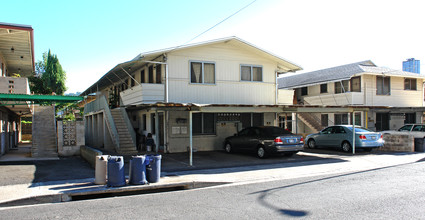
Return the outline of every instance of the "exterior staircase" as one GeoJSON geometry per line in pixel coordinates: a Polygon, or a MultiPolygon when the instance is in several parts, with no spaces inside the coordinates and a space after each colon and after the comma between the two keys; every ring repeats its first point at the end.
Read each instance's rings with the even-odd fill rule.
{"type": "Polygon", "coordinates": [[[313,130],[314,133],[316,133],[321,130],[323,128],[319,119],[318,119],[310,113],[298,113],[298,118],[306,125],[313,130]]]}
{"type": "Polygon", "coordinates": [[[117,153],[121,154],[122,155],[137,155],[138,152],[136,147],[136,143],[134,143],[130,133],[129,130],[130,129],[127,125],[124,118],[125,117],[122,112],[121,109],[117,108],[111,110],[111,114],[118,133],[119,139],[119,148],[116,149],[117,153]]]}

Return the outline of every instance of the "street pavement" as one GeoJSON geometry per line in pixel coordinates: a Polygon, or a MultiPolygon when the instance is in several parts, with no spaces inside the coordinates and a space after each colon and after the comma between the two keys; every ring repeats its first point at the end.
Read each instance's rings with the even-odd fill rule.
{"type": "MultiPolygon", "coordinates": [[[[207,152],[194,152],[193,157],[193,166],[189,165],[189,153],[169,154],[164,154],[161,161],[161,177],[159,182],[145,185],[128,185],[121,187],[108,187],[104,185],[94,185],[94,178],[95,170],[88,163],[78,156],[58,158],[48,158],[48,160],[28,160],[14,161],[9,158],[0,158],[0,207],[51,202],[64,202],[91,195],[94,197],[106,194],[155,192],[160,190],[187,189],[225,184],[243,184],[260,181],[269,181],[279,179],[289,179],[320,175],[352,172],[376,169],[398,165],[425,161],[425,153],[381,152],[374,152],[370,153],[362,152],[353,155],[331,150],[310,150],[296,154],[292,157],[276,156],[265,159],[259,159],[249,154],[227,154],[221,151],[207,152]]],[[[126,175],[129,175],[129,165],[127,160],[125,164],[126,175]]]]}

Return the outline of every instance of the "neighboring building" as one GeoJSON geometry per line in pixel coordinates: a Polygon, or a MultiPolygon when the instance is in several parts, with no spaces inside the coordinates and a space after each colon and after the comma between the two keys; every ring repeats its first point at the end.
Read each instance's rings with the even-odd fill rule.
{"type": "MultiPolygon", "coordinates": [[[[395,129],[406,123],[420,123],[423,121],[424,103],[424,76],[417,74],[402,71],[379,67],[370,61],[365,61],[356,63],[339,66],[326,69],[279,78],[279,88],[284,89],[295,89],[295,102],[301,106],[330,106],[334,107],[341,106],[350,106],[364,109],[355,112],[355,123],[377,131],[395,129]]],[[[309,133],[316,132],[326,126],[336,124],[352,124],[352,113],[333,111],[329,108],[327,112],[317,112],[298,114],[299,123],[298,128],[301,133],[309,133]]]]}
{"type": "Polygon", "coordinates": [[[420,74],[420,60],[415,60],[414,58],[410,58],[405,61],[403,61],[403,71],[409,72],[416,73],[420,74]]]}
{"type": "MultiPolygon", "coordinates": [[[[27,77],[34,73],[34,68],[33,32],[32,26],[3,23],[0,23],[0,94],[28,94],[30,93],[28,81],[27,77]]],[[[14,102],[10,102],[0,99],[0,157],[11,149],[16,147],[20,139],[20,116],[31,115],[31,109],[29,104],[14,102]]]]}
{"type": "Polygon", "coordinates": [[[222,143],[225,137],[233,135],[241,128],[254,125],[278,125],[277,114],[282,112],[282,104],[291,105],[293,100],[293,90],[277,90],[277,74],[298,71],[301,67],[235,37],[221,39],[140,54],[131,61],[119,64],[81,94],[82,96],[97,93],[97,100],[85,105],[86,137],[87,145],[116,151],[125,154],[137,153],[135,147],[137,140],[136,132],[145,135],[152,132],[161,152],[182,152],[194,150],[203,151],[222,149],[222,143]]]}

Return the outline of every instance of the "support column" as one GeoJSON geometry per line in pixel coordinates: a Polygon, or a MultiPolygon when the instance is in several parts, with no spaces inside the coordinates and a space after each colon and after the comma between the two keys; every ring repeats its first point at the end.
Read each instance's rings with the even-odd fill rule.
{"type": "Polygon", "coordinates": [[[189,157],[190,159],[189,164],[191,166],[193,166],[193,143],[192,126],[192,111],[189,111],[189,146],[190,150],[189,155],[190,153],[189,157]]]}

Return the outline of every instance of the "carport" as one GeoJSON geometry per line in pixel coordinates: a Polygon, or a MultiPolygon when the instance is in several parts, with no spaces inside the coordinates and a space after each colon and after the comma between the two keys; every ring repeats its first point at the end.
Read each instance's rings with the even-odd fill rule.
{"type": "MultiPolygon", "coordinates": [[[[33,124],[40,124],[39,129],[36,130],[35,141],[33,136],[33,140],[32,153],[41,149],[36,148],[51,146],[54,150],[56,147],[56,136],[51,133],[55,134],[56,130],[54,104],[59,103],[69,103],[79,101],[84,99],[84,97],[68,96],[48,95],[16,94],[10,93],[8,94],[0,94],[0,107],[5,109],[5,111],[9,112],[7,118],[13,119],[14,128],[2,128],[7,130],[2,131],[2,133],[13,133],[13,138],[7,138],[5,134],[1,136],[2,149],[4,149],[3,153],[6,153],[11,147],[9,146],[16,146],[19,140],[21,129],[21,117],[26,116],[33,116],[33,124]],[[34,112],[43,112],[48,116],[46,117],[34,118],[34,112]],[[41,110],[49,108],[51,109],[48,111],[41,110]],[[48,140],[54,138],[54,141],[48,140]],[[43,133],[47,133],[47,135],[43,135],[43,133]]],[[[42,153],[36,155],[43,157],[42,153]]],[[[33,125],[33,135],[35,130],[33,125]]]]}

